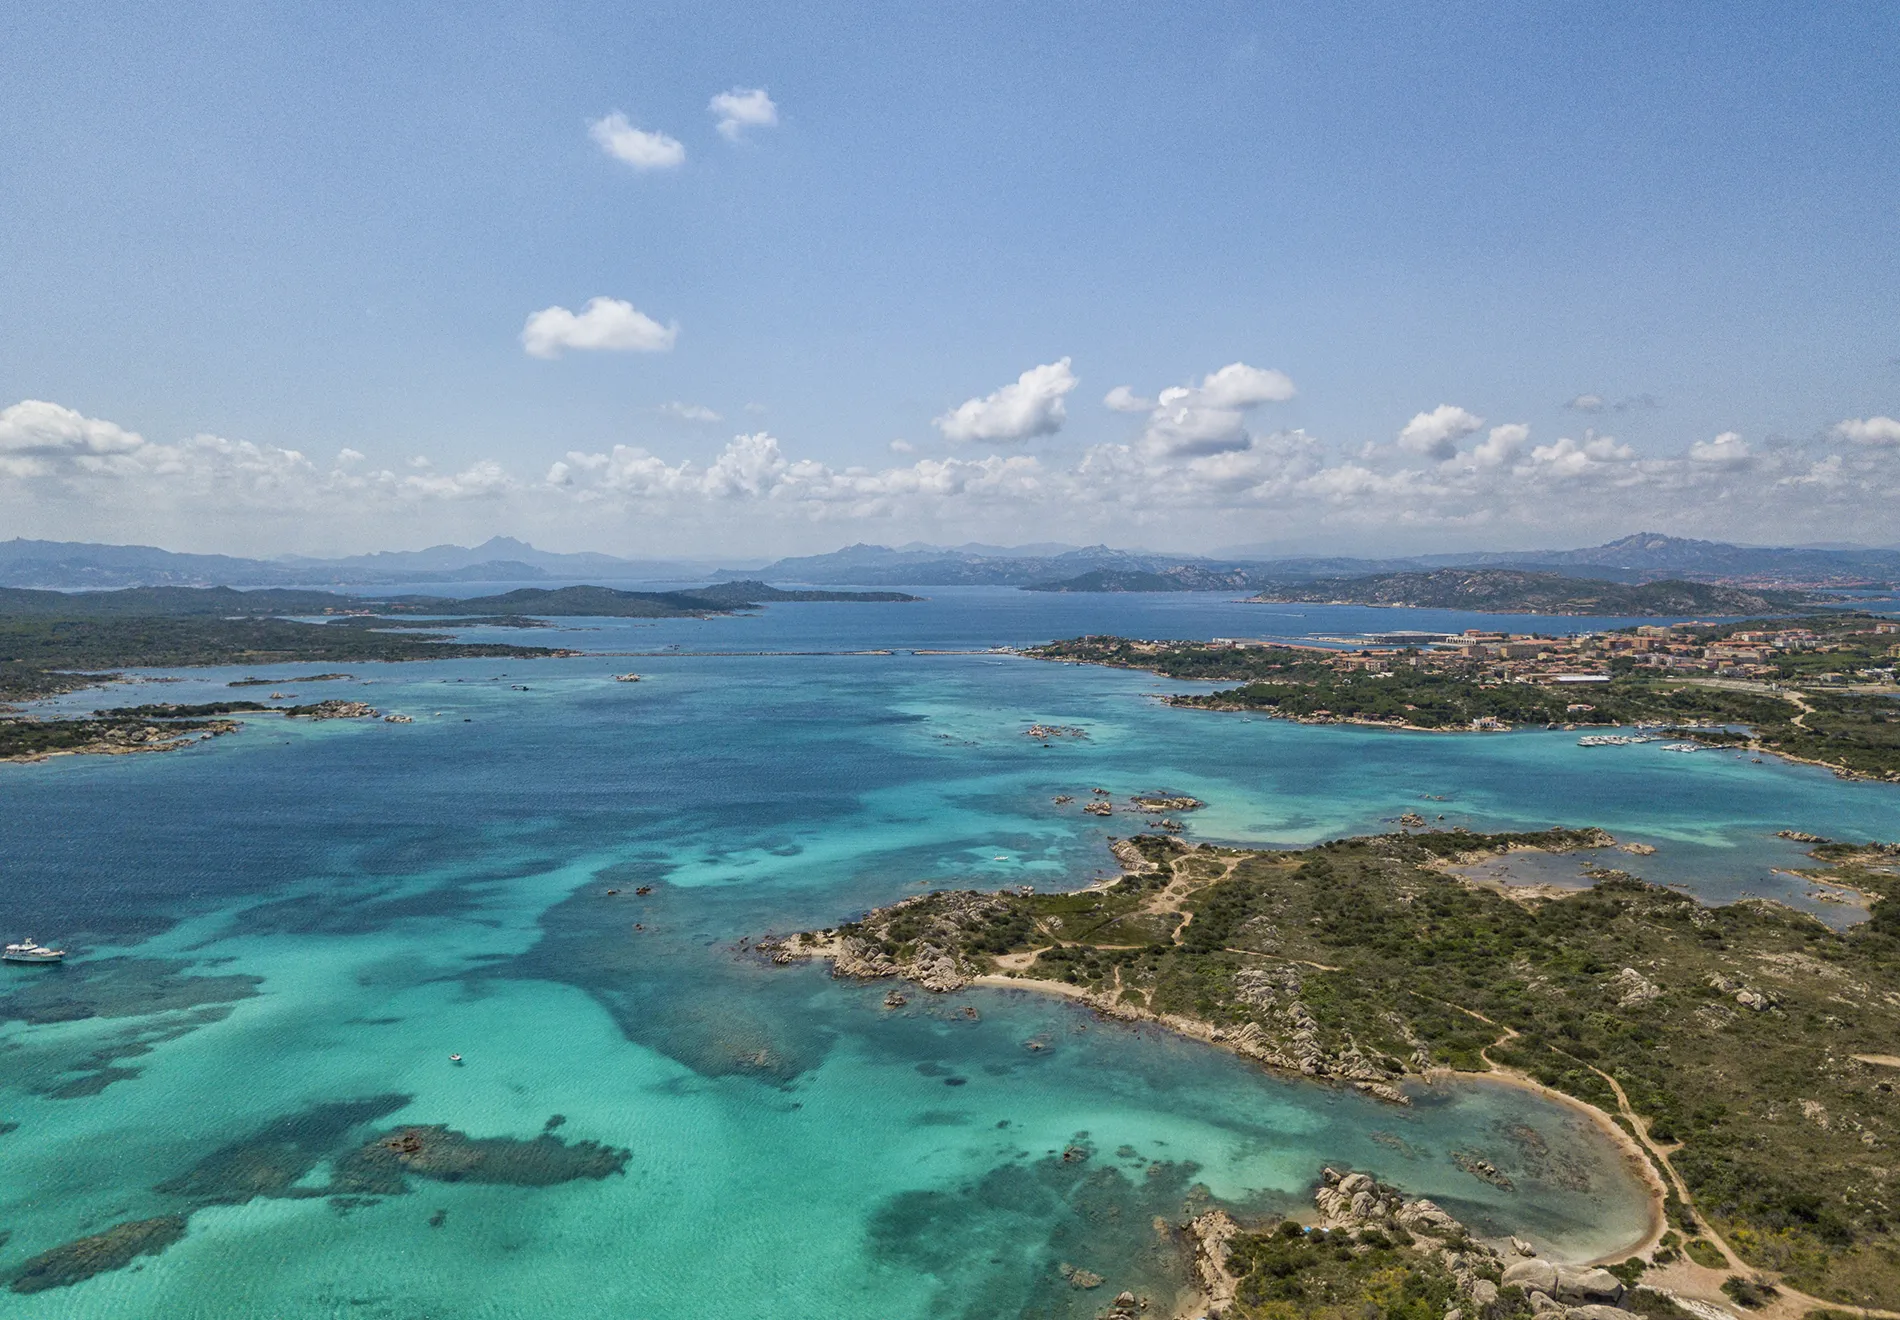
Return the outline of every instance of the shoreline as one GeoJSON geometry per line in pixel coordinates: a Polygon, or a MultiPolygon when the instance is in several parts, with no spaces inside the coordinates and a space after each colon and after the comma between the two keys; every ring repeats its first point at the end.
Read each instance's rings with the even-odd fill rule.
{"type": "MultiPolygon", "coordinates": [[[[1444,1067],[1405,1079],[1427,1087],[1442,1081],[1490,1083],[1530,1092],[1584,1117],[1612,1142],[1647,1191],[1647,1217],[1644,1235],[1630,1246],[1582,1260],[1568,1260],[1561,1263],[1585,1266],[1617,1261],[1652,1250],[1668,1227],[1665,1206],[1668,1189],[1645,1149],[1605,1111],[1578,1098],[1546,1086],[1527,1075],[1494,1064],[1487,1072],[1465,1072],[1444,1067]]],[[[1310,1077],[1270,1065],[1239,1050],[1218,1027],[1126,1004],[1066,983],[988,973],[970,979],[971,985],[995,989],[1011,989],[1050,994],[1089,1006],[1104,1017],[1133,1022],[1147,1022],[1246,1059],[1270,1076],[1319,1085],[1341,1085],[1329,1079],[1310,1077]]],[[[1361,1092],[1392,1103],[1369,1091],[1361,1092]]]]}
{"type": "MultiPolygon", "coordinates": [[[[1529,1091],[1586,1119],[1610,1140],[1646,1192],[1645,1231],[1633,1243],[1584,1259],[1566,1259],[1561,1263],[1582,1267],[1617,1261],[1652,1250],[1668,1228],[1666,1209],[1667,1186],[1641,1143],[1617,1124],[1614,1117],[1592,1104],[1546,1086],[1525,1075],[1494,1065],[1486,1073],[1439,1069],[1405,1078],[1427,1087],[1441,1081],[1488,1083],[1529,1091]]],[[[1392,1105],[1410,1103],[1400,1092],[1388,1097],[1368,1086],[1313,1077],[1276,1067],[1246,1052],[1220,1028],[1204,1022],[1125,1003],[1069,983],[990,972],[967,978],[961,986],[1049,995],[1085,1006],[1102,1017],[1126,1023],[1149,1023],[1186,1039],[1226,1051],[1250,1062],[1267,1075],[1291,1081],[1345,1087],[1392,1105]]],[[[775,960],[829,962],[833,976],[870,985],[875,979],[837,971],[840,947],[835,938],[802,946],[779,944],[772,950],[775,960]]],[[[912,985],[931,993],[954,993],[909,981],[912,985]]]]}
{"type": "MultiPolygon", "coordinates": [[[[1192,694],[1159,694],[1157,700],[1172,709],[1198,710],[1226,714],[1247,714],[1312,727],[1347,725],[1370,729],[1438,734],[1496,734],[1548,732],[1553,730],[1516,727],[1474,729],[1443,726],[1429,727],[1400,722],[1372,720],[1347,716],[1330,716],[1323,719],[1284,714],[1272,708],[1225,703],[1215,705],[1196,700],[1181,700],[1176,697],[1192,694]]],[[[1859,771],[1850,767],[1764,746],[1753,739],[1745,744],[1703,743],[1702,748],[1714,751],[1729,750],[1757,756],[1772,756],[1783,761],[1827,770],[1837,778],[1848,781],[1887,784],[1900,783],[1900,773],[1888,775],[1859,771]]],[[[1694,741],[1697,730],[1692,727],[1682,727],[1669,731],[1688,741],[1694,741]]],[[[1604,731],[1636,726],[1605,724],[1576,727],[1604,731]]]]}

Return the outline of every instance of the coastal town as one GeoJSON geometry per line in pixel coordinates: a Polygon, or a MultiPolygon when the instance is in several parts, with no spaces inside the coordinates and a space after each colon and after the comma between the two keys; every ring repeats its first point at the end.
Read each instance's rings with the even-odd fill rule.
{"type": "Polygon", "coordinates": [[[1250,713],[1308,724],[1356,724],[1415,731],[1490,733],[1529,728],[1568,729],[1640,726],[1689,739],[1676,750],[1713,746],[1819,764],[1843,776],[1900,780],[1900,706],[1894,700],[1900,624],[1882,616],[1838,613],[1781,620],[1651,625],[1559,636],[1472,630],[1461,633],[1405,632],[1300,640],[1217,638],[1210,641],[1160,641],[1090,634],[1021,651],[1032,659],[1148,671],[1172,680],[1235,684],[1210,691],[1172,690],[1155,695],[1178,708],[1250,713]]]}
{"type": "MultiPolygon", "coordinates": [[[[1526,634],[1470,629],[1457,633],[1404,631],[1322,639],[1327,645],[1215,637],[1211,649],[1252,650],[1279,648],[1303,650],[1341,670],[1380,673],[1402,666],[1505,682],[1589,685],[1621,676],[1698,676],[1772,684],[1794,681],[1844,687],[1893,688],[1900,657],[1900,623],[1861,615],[1829,619],[1757,622],[1753,626],[1693,621],[1571,634],[1526,634]]],[[[1170,643],[1136,643],[1164,648],[1170,643]]]]}

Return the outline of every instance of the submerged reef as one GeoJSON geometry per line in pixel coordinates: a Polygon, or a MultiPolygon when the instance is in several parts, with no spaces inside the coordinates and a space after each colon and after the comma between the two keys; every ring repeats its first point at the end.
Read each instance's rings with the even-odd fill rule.
{"type": "Polygon", "coordinates": [[[601,1179],[624,1172],[632,1152],[587,1140],[570,1144],[546,1131],[528,1140],[505,1137],[476,1138],[442,1125],[404,1126],[367,1142],[338,1163],[330,1192],[361,1195],[393,1195],[409,1192],[408,1176],[444,1181],[543,1187],[584,1178],[601,1179]]]}
{"type": "Polygon", "coordinates": [[[12,1278],[9,1285],[15,1293],[31,1293],[72,1285],[101,1273],[125,1267],[142,1255],[156,1255],[186,1235],[187,1215],[173,1214],[119,1224],[101,1233],[81,1238],[32,1257],[12,1278]]]}
{"type": "MultiPolygon", "coordinates": [[[[27,1293],[71,1285],[159,1253],[185,1236],[190,1215],[203,1207],[240,1205],[257,1198],[327,1199],[342,1213],[380,1197],[409,1194],[411,1177],[540,1188],[584,1178],[599,1179],[624,1172],[632,1152],[587,1140],[569,1143],[551,1134],[566,1120],[557,1114],[535,1138],[473,1137],[441,1125],[409,1125],[362,1139],[360,1129],[411,1104],[413,1096],[391,1093],[361,1099],[321,1103],[273,1121],[245,1137],[215,1149],[180,1174],[156,1185],[154,1191],[181,1204],[175,1213],[125,1223],[47,1250],[24,1262],[8,1279],[13,1292],[27,1293]],[[327,1184],[306,1181],[327,1161],[333,1168],[327,1184]]],[[[429,1222],[438,1228],[447,1216],[438,1209],[429,1222]]]]}

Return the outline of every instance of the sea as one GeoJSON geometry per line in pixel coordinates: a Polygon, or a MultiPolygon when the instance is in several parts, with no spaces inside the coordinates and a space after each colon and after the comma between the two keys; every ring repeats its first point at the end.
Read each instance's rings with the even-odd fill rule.
{"type": "Polygon", "coordinates": [[[1283,848],[1392,828],[1404,812],[1482,831],[1594,825],[1657,850],[1616,864],[1714,902],[1776,897],[1838,925],[1864,916],[1785,872],[1806,860],[1777,830],[1866,839],[1900,834],[1900,789],[1734,752],[1578,746],[1576,733],[1433,734],[1293,723],[1163,706],[1157,695],[1205,688],[1140,673],[1041,662],[994,649],[1077,635],[1311,638],[1411,629],[1593,629],[1626,621],[1240,603],[1216,594],[1066,596],[993,588],[924,588],[918,603],[784,603],[741,616],[669,620],[571,619],[545,630],[476,629],[468,637],[576,648],[580,657],[341,666],[351,677],[303,683],[321,664],[156,671],[45,704],[48,709],[292,693],[363,701],[414,722],[249,720],[241,731],[169,753],[0,766],[0,930],[70,948],[65,966],[0,970],[0,1281],[0,1317],[183,1317],[1085,1317],[1128,1288],[1166,1315],[1184,1288],[1176,1226],[1212,1205],[1263,1221],[1305,1208],[1322,1167],[1367,1170],[1493,1234],[1516,1234],[1561,1259],[1612,1258],[1644,1234],[1648,1198],[1616,1147],[1570,1107],[1479,1079],[1414,1087],[1404,1108],[1315,1081],[1276,1076],[1220,1050],[1033,992],[979,988],[885,1007],[886,990],[755,955],[760,937],[833,924],[932,887],[1077,887],[1115,871],[1107,840],[1139,828],[1138,816],[1091,817],[1054,798],[1161,791],[1205,800],[1185,821],[1189,840],[1283,848]],[[393,1181],[362,1176],[388,1142],[419,1131],[429,1155],[393,1181]],[[1076,726],[1084,737],[1031,738],[1033,723],[1076,726]]]}

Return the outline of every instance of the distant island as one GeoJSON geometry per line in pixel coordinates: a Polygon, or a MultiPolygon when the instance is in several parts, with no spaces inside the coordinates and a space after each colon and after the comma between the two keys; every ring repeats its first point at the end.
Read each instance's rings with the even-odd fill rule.
{"type": "Polygon", "coordinates": [[[1587,548],[1434,553],[1366,558],[1275,552],[1264,546],[1241,546],[1207,555],[1048,544],[1005,546],[973,544],[951,547],[913,544],[895,548],[860,543],[826,554],[784,558],[757,572],[760,577],[824,584],[925,586],[938,585],[1003,585],[1062,591],[1138,591],[1259,590],[1274,585],[1398,573],[1428,573],[1441,568],[1499,568],[1601,581],[1644,582],[1667,580],[1723,583],[1742,587],[1841,588],[1878,586],[1900,580],[1900,548],[1836,549],[1742,546],[1643,532],[1587,548]]]}
{"type": "MultiPolygon", "coordinates": [[[[1531,1080],[1588,1106],[1651,1176],[1663,1216],[1633,1256],[1592,1286],[1649,1317],[1686,1315],[1638,1286],[1652,1270],[1756,1307],[1785,1289],[1814,1298],[1867,1306],[1900,1295],[1900,1261],[1888,1199],[1900,1028],[1900,843],[1814,844],[1811,876],[1858,890],[1871,902],[1872,919],[1842,933],[1780,905],[1751,901],[1713,908],[1615,869],[1615,838],[1589,829],[1494,835],[1422,829],[1283,852],[1228,848],[1147,834],[1113,844],[1123,875],[1075,893],[939,891],[904,900],[833,928],[761,942],[773,960],[825,959],[839,977],[898,978],[939,993],[973,983],[1063,992],[1112,1017],[1150,1020],[1282,1070],[1406,1102],[1406,1084],[1454,1073],[1531,1080]],[[1591,887],[1568,893],[1472,878],[1471,863],[1523,850],[1595,853],[1591,887]]],[[[1425,1248],[1378,1257],[1393,1295],[1434,1295],[1434,1308],[1375,1313],[1437,1316],[1463,1296],[1476,1315],[1530,1316],[1528,1292],[1571,1288],[1546,1265],[1469,1255],[1451,1260],[1429,1239],[1457,1233],[1420,1212],[1368,1216],[1353,1187],[1331,1175],[1318,1198],[1329,1228],[1350,1199],[1381,1231],[1371,1246],[1425,1248]]],[[[1238,1238],[1228,1263],[1243,1300],[1300,1299],[1278,1289],[1324,1265],[1261,1238],[1238,1238]]],[[[1452,1158],[1473,1180],[1511,1187],[1480,1139],[1452,1158]]],[[[1533,1132],[1494,1133],[1534,1167],[1549,1156],[1533,1132]]]]}
{"type": "Polygon", "coordinates": [[[78,592],[0,587],[0,616],[82,618],[125,617],[387,615],[597,617],[689,617],[733,613],[781,602],[916,602],[923,598],[892,591],[783,590],[754,579],[662,592],[636,591],[589,585],[554,588],[523,588],[495,595],[464,597],[422,595],[366,596],[307,589],[149,586],[107,591],[78,592]]]}
{"type": "Polygon", "coordinates": [[[782,590],[753,579],[663,592],[638,592],[598,586],[573,586],[562,588],[524,588],[497,595],[454,599],[412,596],[354,599],[353,607],[376,609],[386,613],[452,613],[462,615],[535,615],[547,617],[688,617],[739,612],[774,602],[912,603],[924,598],[894,591],[782,590]]]}
{"type": "Polygon", "coordinates": [[[1838,597],[1820,592],[1754,588],[1675,580],[1627,583],[1557,573],[1495,568],[1459,568],[1275,580],[1261,572],[1185,565],[1154,571],[1131,569],[1096,569],[1067,579],[1029,584],[1024,590],[1065,593],[1096,593],[1255,590],[1251,603],[1309,603],[1451,609],[1475,612],[1611,616],[1756,615],[1838,603],[1838,597]]]}
{"type": "Polygon", "coordinates": [[[1300,584],[1271,587],[1248,599],[1260,603],[1327,603],[1445,609],[1501,613],[1614,616],[1758,615],[1838,602],[1838,597],[1817,592],[1746,588],[1678,580],[1662,580],[1636,584],[1590,580],[1556,574],[1513,570],[1448,568],[1427,572],[1388,573],[1354,578],[1326,578],[1300,584]]]}
{"type": "MultiPolygon", "coordinates": [[[[77,691],[117,678],[123,669],[290,663],[336,664],[467,658],[542,658],[579,654],[566,649],[456,640],[448,630],[475,626],[535,628],[547,617],[687,618],[726,615],[780,601],[905,602],[920,599],[903,593],[783,590],[755,581],[737,581],[688,592],[635,592],[595,586],[526,589],[467,599],[410,595],[388,599],[292,588],[255,590],[158,586],[78,593],[0,587],[0,703],[28,701],[77,691]]],[[[225,703],[216,707],[146,707],[95,712],[90,716],[31,717],[0,704],[0,760],[28,760],[56,754],[162,751],[236,730],[233,714],[284,709],[253,703],[225,703]]],[[[335,717],[334,702],[288,713],[316,718],[335,717]]]]}

